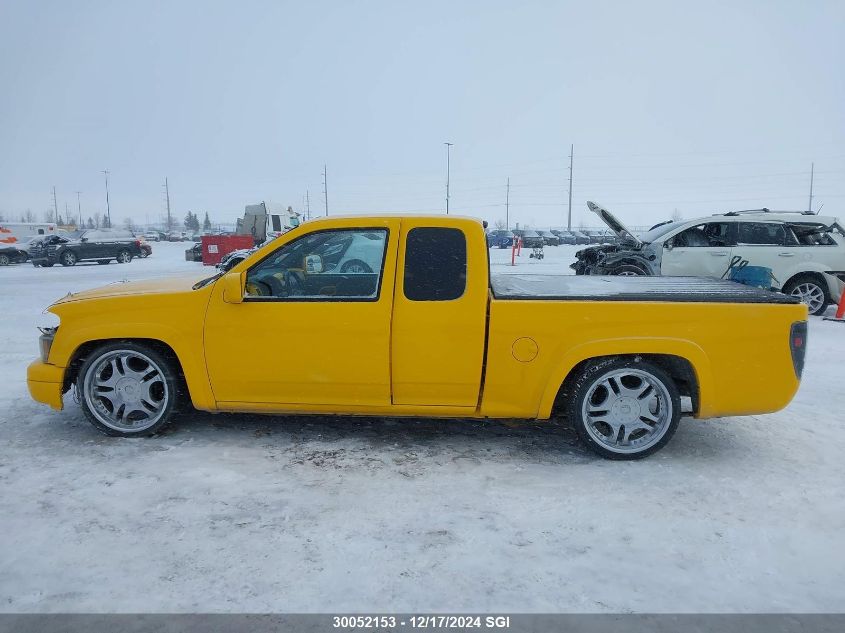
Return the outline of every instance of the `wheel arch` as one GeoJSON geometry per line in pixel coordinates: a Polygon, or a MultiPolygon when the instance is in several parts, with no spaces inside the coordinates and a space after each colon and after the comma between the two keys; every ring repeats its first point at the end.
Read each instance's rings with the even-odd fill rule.
{"type": "Polygon", "coordinates": [[[638,342],[634,339],[625,341],[602,341],[574,350],[553,371],[541,400],[538,415],[542,419],[549,418],[569,395],[567,390],[588,362],[611,357],[621,357],[638,358],[655,364],[675,380],[681,395],[691,397],[694,417],[707,417],[711,415],[710,404],[713,382],[710,361],[702,349],[691,342],[667,339],[638,342]]]}
{"type": "Polygon", "coordinates": [[[151,338],[119,337],[97,339],[84,342],[75,349],[66,368],[61,392],[67,392],[77,380],[79,372],[89,355],[104,345],[115,343],[132,343],[149,347],[159,353],[172,363],[175,370],[180,377],[182,394],[189,400],[193,401],[190,387],[179,356],[170,344],[162,340],[151,338]]]}
{"type": "Polygon", "coordinates": [[[823,270],[802,270],[792,275],[781,284],[781,291],[797,279],[801,277],[812,277],[818,281],[822,287],[829,290],[829,285],[823,270]]]}

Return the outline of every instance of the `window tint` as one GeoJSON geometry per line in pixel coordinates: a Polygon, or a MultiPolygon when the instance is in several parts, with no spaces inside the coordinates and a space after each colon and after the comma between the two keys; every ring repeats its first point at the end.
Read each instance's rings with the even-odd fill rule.
{"type": "Polygon", "coordinates": [[[281,219],[279,215],[271,215],[272,230],[276,232],[280,232],[282,230],[281,225],[281,219]]]}
{"type": "Polygon", "coordinates": [[[378,300],[379,290],[388,232],[383,229],[340,229],[310,233],[282,247],[248,271],[246,282],[246,298],[253,299],[324,300],[378,300]]]}
{"type": "Polygon", "coordinates": [[[768,223],[748,223],[742,222],[739,227],[738,242],[743,244],[764,245],[785,245],[785,232],[782,224],[768,223]]]}
{"type": "Polygon", "coordinates": [[[445,301],[457,299],[463,295],[466,285],[466,269],[467,259],[466,240],[463,232],[457,229],[421,227],[412,229],[407,235],[404,274],[404,293],[406,298],[413,301],[445,301]]]}

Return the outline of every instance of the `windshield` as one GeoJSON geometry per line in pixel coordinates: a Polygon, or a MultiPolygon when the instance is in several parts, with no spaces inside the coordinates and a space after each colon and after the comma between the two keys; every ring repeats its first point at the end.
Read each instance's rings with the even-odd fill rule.
{"type": "Polygon", "coordinates": [[[640,241],[647,243],[651,243],[658,240],[663,236],[678,227],[677,223],[670,222],[656,227],[645,233],[639,236],[640,241]]]}

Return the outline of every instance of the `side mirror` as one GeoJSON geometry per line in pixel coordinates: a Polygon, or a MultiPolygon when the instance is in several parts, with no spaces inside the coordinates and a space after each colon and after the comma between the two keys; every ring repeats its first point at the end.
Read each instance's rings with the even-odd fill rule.
{"type": "Polygon", "coordinates": [[[244,273],[233,272],[229,272],[222,277],[223,293],[223,301],[230,304],[238,304],[243,302],[244,284],[244,273]]]}
{"type": "Polygon", "coordinates": [[[664,246],[665,248],[670,251],[673,249],[673,241],[672,239],[665,241],[664,246]]]}
{"type": "Polygon", "coordinates": [[[86,237],[82,237],[80,241],[83,242],[83,243],[88,241],[88,238],[86,237]]]}
{"type": "Polygon", "coordinates": [[[323,272],[323,267],[322,256],[314,254],[310,254],[305,257],[305,270],[306,274],[318,274],[323,272]]]}

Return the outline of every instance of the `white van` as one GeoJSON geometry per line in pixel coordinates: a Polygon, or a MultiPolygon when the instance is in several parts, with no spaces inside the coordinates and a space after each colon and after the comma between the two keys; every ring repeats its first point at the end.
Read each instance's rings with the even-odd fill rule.
{"type": "Polygon", "coordinates": [[[0,244],[25,244],[32,238],[41,235],[63,234],[66,231],[59,229],[55,223],[26,223],[0,222],[0,244]]]}
{"type": "Polygon", "coordinates": [[[28,243],[33,237],[46,236],[66,233],[54,223],[26,223],[0,222],[0,266],[16,263],[21,263],[27,260],[27,249],[28,243]]]}

